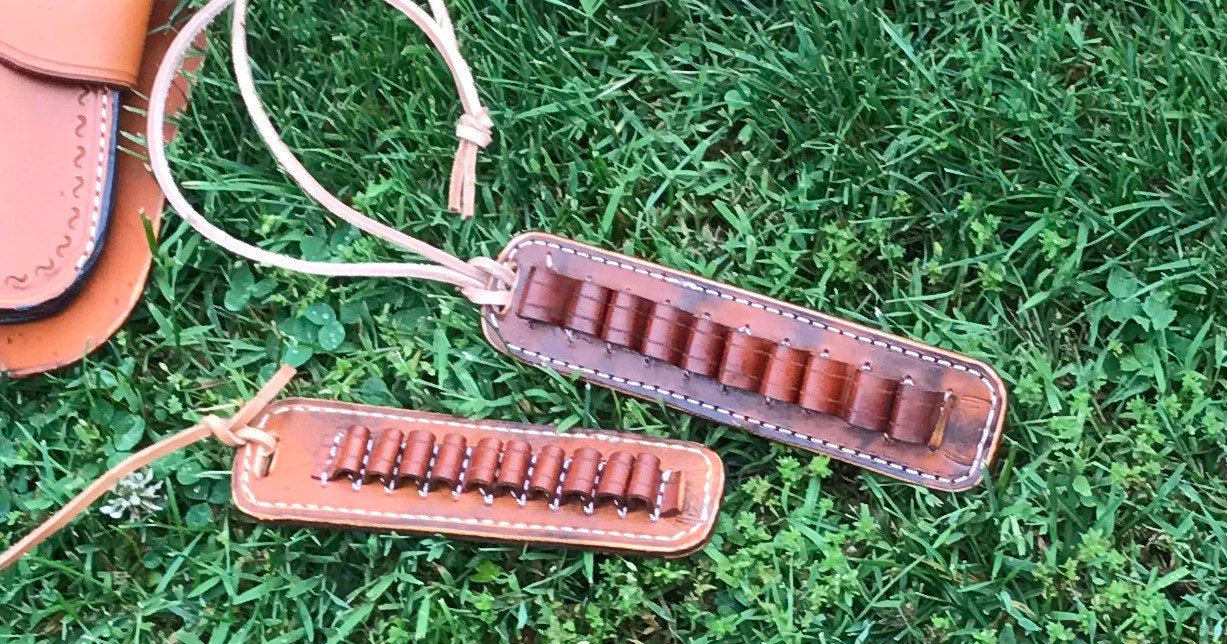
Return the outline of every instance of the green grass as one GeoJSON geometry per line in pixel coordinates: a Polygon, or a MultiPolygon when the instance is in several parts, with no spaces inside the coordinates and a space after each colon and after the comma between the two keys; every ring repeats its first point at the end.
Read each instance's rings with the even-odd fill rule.
{"type": "MultiPolygon", "coordinates": [[[[291,393],[519,421],[616,428],[704,441],[725,457],[730,485],[716,534],[708,548],[685,560],[666,561],[256,524],[228,505],[227,449],[194,446],[154,467],[169,496],[165,512],[116,523],[95,510],[25,559],[0,585],[0,632],[36,638],[205,642],[310,639],[473,641],[813,641],[1222,640],[1227,619],[1227,336],[1224,161],[1227,154],[1227,15],[1221,2],[1089,1],[1062,8],[1039,2],[659,1],[451,2],[461,41],[498,128],[480,163],[479,217],[466,223],[443,211],[457,106],[446,70],[412,24],[378,2],[269,0],[252,7],[253,55],[273,119],[323,183],[376,217],[466,257],[494,253],[518,230],[543,229],[628,252],[959,351],[996,365],[1013,397],[999,459],[984,486],[963,494],[932,493],[513,362],[482,341],[475,309],[448,287],[392,280],[327,280],[251,266],[220,251],[169,215],[146,296],[118,337],[81,367],[0,386],[3,541],[13,541],[116,459],[246,395],[284,357],[304,366],[291,393]],[[340,346],[318,340],[326,308],[344,325],[340,346]]],[[[239,107],[220,28],[174,155],[197,203],[230,231],[292,255],[336,261],[404,257],[327,218],[277,170],[239,107]]]]}

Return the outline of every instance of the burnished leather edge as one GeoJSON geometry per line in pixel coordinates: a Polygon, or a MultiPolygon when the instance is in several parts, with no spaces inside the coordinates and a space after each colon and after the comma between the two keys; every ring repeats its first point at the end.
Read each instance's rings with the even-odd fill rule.
{"type": "MultiPolygon", "coordinates": [[[[714,532],[723,495],[724,471],[722,459],[713,451],[699,444],[604,430],[585,430],[581,432],[562,432],[561,436],[639,442],[643,444],[698,452],[708,464],[704,482],[704,507],[699,522],[667,539],[654,535],[635,535],[616,531],[588,530],[598,536],[608,535],[620,539],[635,537],[642,539],[643,545],[633,547],[604,540],[574,542],[531,539],[510,534],[499,536],[457,527],[467,522],[463,517],[431,517],[436,520],[447,521],[451,527],[446,531],[430,526],[389,526],[371,520],[367,511],[360,507],[312,506],[256,498],[250,487],[256,457],[264,452],[262,447],[249,444],[235,452],[232,470],[232,502],[243,513],[263,521],[375,531],[407,532],[426,535],[437,534],[475,540],[580,548],[618,554],[650,555],[671,558],[686,556],[704,547],[714,532]],[[307,510],[337,514],[337,521],[322,522],[296,510],[307,510]]],[[[470,421],[417,411],[307,398],[287,398],[272,403],[261,411],[253,425],[262,429],[273,415],[298,410],[326,411],[340,415],[353,414],[355,421],[370,416],[463,427],[472,429],[497,428],[502,431],[542,431],[541,427],[492,420],[470,421]]],[[[548,529],[552,526],[541,524],[519,524],[510,521],[498,528],[548,529]]],[[[406,512],[405,518],[424,518],[406,512]]]]}
{"type": "MultiPolygon", "coordinates": [[[[515,268],[515,253],[527,244],[541,244],[612,266],[636,271],[654,278],[688,281],[696,288],[770,311],[801,309],[808,316],[822,319],[811,323],[865,341],[880,341],[897,347],[910,356],[914,353],[918,359],[930,359],[943,366],[968,372],[984,384],[991,401],[990,413],[978,445],[979,454],[966,474],[951,479],[915,469],[871,453],[863,452],[814,437],[803,436],[786,428],[717,407],[720,412],[742,422],[729,423],[761,436],[820,453],[906,482],[951,492],[968,490],[981,482],[998,449],[1008,405],[1008,392],[999,375],[990,365],[976,359],[782,301],[650,262],[543,232],[531,231],[513,237],[497,257],[500,262],[515,268]]],[[[688,411],[668,402],[670,397],[678,394],[616,376],[509,344],[499,335],[495,308],[483,307],[481,319],[484,336],[496,349],[525,363],[566,373],[579,372],[582,378],[645,399],[659,401],[682,411],[688,411]],[[618,386],[616,380],[628,386],[618,386]]],[[[522,288],[525,276],[518,272],[514,291],[522,288]]],[[[693,401],[699,404],[711,404],[705,401],[693,401]]]]}
{"type": "Polygon", "coordinates": [[[0,45],[0,59],[20,69],[47,77],[126,87],[136,85],[154,0],[108,0],[104,2],[54,2],[42,0],[43,5],[35,14],[23,14],[15,9],[20,5],[33,5],[35,0],[0,0],[0,28],[0,45]],[[82,49],[76,51],[64,51],[55,47],[64,45],[65,31],[73,37],[72,42],[82,49]],[[47,34],[52,28],[62,33],[47,34]],[[99,64],[108,61],[112,64],[99,64]]]}

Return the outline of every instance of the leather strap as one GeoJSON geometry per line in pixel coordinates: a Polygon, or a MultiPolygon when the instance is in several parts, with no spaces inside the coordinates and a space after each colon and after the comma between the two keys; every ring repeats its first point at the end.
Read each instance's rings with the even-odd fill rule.
{"type": "MultiPolygon", "coordinates": [[[[467,262],[429,244],[405,234],[356,211],[320,185],[280,137],[260,101],[250,69],[246,46],[246,24],[247,0],[211,0],[187,23],[167,52],[152,90],[148,137],[152,170],[173,208],[204,236],[234,253],[254,261],[294,271],[324,275],[398,277],[439,281],[457,286],[471,300],[479,304],[504,305],[513,274],[503,266],[487,258],[476,258],[467,262]],[[193,41],[225,8],[234,3],[232,38],[234,69],[240,92],[258,130],[283,169],[313,198],[335,215],[366,232],[427,259],[432,263],[364,263],[344,264],[308,261],[271,252],[237,239],[213,225],[187,201],[172,176],[161,131],[165,116],[163,105],[181,61],[193,41]]],[[[431,14],[407,0],[384,0],[414,21],[437,47],[452,73],[464,110],[456,129],[459,143],[450,184],[449,208],[467,218],[473,214],[475,167],[478,150],[489,144],[492,123],[478,96],[470,70],[458,48],[452,24],[442,0],[430,0],[431,14]]]]}
{"type": "Polygon", "coordinates": [[[152,0],[0,0],[0,58],[26,70],[51,77],[112,85],[133,86],[139,69],[152,0]]]}
{"type": "Polygon", "coordinates": [[[294,375],[294,369],[284,365],[236,414],[226,419],[207,415],[197,424],[129,456],[93,482],[56,513],[0,555],[1,571],[72,521],[128,475],[181,448],[211,436],[236,449],[232,481],[234,505],[259,520],[391,530],[675,557],[699,549],[710,537],[718,515],[724,482],[723,463],[713,451],[694,443],[597,430],[561,433],[551,427],[493,421],[476,421],[430,413],[310,399],[273,400],[294,375]]]}
{"type": "Polygon", "coordinates": [[[276,438],[266,432],[247,426],[288,383],[296,371],[291,366],[283,365],[261,389],[234,416],[223,420],[215,416],[207,416],[199,423],[130,456],[111,468],[87,487],[56,513],[0,555],[0,570],[7,568],[36,546],[57,532],[109,491],[124,477],[173,452],[212,435],[229,446],[240,447],[255,443],[268,451],[276,448],[276,438]]]}

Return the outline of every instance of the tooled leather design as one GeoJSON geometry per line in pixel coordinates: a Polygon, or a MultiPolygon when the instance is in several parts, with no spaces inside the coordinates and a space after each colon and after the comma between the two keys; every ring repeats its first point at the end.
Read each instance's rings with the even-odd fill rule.
{"type": "MultiPolygon", "coordinates": [[[[151,263],[151,247],[145,233],[149,225],[156,234],[163,211],[163,196],[145,164],[143,141],[123,141],[133,154],[119,153],[116,146],[108,157],[106,196],[109,200],[101,215],[98,247],[75,280],[64,279],[71,274],[65,270],[48,282],[73,282],[60,298],[48,302],[36,289],[13,291],[2,281],[13,266],[19,266],[36,248],[23,243],[20,263],[3,247],[10,225],[0,224],[0,310],[0,370],[5,376],[21,378],[68,365],[103,347],[139,301],[151,263]],[[46,317],[37,313],[21,322],[12,312],[32,301],[50,304],[46,317]]],[[[119,142],[119,132],[145,132],[147,101],[158,60],[176,34],[185,16],[182,4],[176,0],[156,0],[148,24],[169,26],[149,33],[139,80],[129,92],[112,92],[109,97],[110,142],[119,142]],[[121,99],[134,109],[121,109],[121,99]]],[[[30,119],[22,112],[51,117],[40,105],[44,103],[59,114],[77,111],[75,84],[57,82],[54,100],[44,100],[43,90],[52,86],[43,79],[0,65],[0,86],[0,113],[16,115],[6,123],[24,125],[25,136],[16,137],[36,154],[47,133],[62,119],[30,119]],[[17,93],[10,92],[10,84],[22,88],[17,93]]],[[[183,75],[178,75],[166,106],[167,113],[177,113],[187,101],[191,87],[189,73],[201,65],[201,56],[190,56],[183,75]]],[[[35,178],[43,176],[42,167],[58,167],[66,175],[71,168],[72,148],[65,145],[61,163],[52,166],[42,162],[32,166],[26,154],[18,155],[35,178]]],[[[58,208],[39,208],[47,223],[56,223],[58,208]]],[[[79,2],[115,13],[117,4],[109,2],[79,2]]],[[[72,128],[55,127],[59,139],[71,140],[72,128]]],[[[89,217],[89,207],[83,203],[80,208],[83,221],[89,217]]],[[[196,44],[197,50],[204,50],[205,40],[201,37],[196,44]]],[[[60,181],[59,173],[47,176],[48,181],[60,181]]],[[[0,175],[17,176],[9,171],[9,165],[0,175]]],[[[173,136],[174,128],[168,125],[166,135],[173,136]]],[[[44,4],[15,0],[28,6],[44,4]]]]}
{"type": "MultiPolygon", "coordinates": [[[[246,445],[236,459],[235,493],[245,503],[267,512],[274,518],[288,511],[297,510],[326,515],[332,523],[389,521],[430,522],[497,529],[511,534],[556,533],[562,538],[569,534],[598,538],[652,542],[663,545],[685,540],[704,528],[710,529],[717,510],[721,491],[715,480],[723,466],[713,461],[707,450],[682,444],[601,432],[570,432],[560,434],[547,428],[535,429],[429,416],[407,411],[362,408],[325,401],[284,401],[270,407],[254,425],[264,430],[274,417],[294,413],[326,414],[342,429],[328,432],[319,450],[322,457],[316,465],[316,486],[335,484],[338,476],[350,478],[355,491],[347,504],[283,501],[260,498],[252,482],[261,476],[258,470],[260,459],[269,456],[260,446],[246,445]],[[371,454],[377,449],[378,436],[360,450],[359,470],[337,466],[345,438],[352,430],[352,425],[377,423],[381,421],[405,422],[438,428],[440,437],[450,430],[475,430],[509,438],[508,443],[516,437],[557,439],[564,438],[593,440],[626,450],[646,449],[661,454],[680,452],[700,456],[705,465],[697,503],[671,508],[666,497],[675,489],[680,495],[682,489],[666,480],[657,487],[658,497],[652,501],[654,513],[664,509],[658,516],[661,522],[676,523],[681,527],[671,534],[566,524],[562,518],[556,523],[514,519],[514,510],[508,519],[478,518],[458,515],[379,511],[371,510],[364,501],[366,493],[387,494],[387,482],[378,487],[362,489],[368,479],[371,454]]],[[[617,525],[619,520],[635,516],[629,506],[626,512],[608,509],[613,516],[602,518],[602,511],[597,507],[592,520],[599,526],[617,525]]],[[[404,494],[406,509],[413,507],[414,490],[392,490],[404,494]]],[[[667,468],[667,459],[661,456],[660,468],[667,468]]],[[[555,506],[551,500],[551,509],[562,510],[563,502],[555,506]]],[[[521,507],[532,506],[532,494],[521,507]]],[[[456,482],[463,489],[463,484],[457,477],[456,482]]]]}
{"type": "Polygon", "coordinates": [[[53,246],[42,261],[35,260],[26,271],[19,273],[14,272],[5,276],[3,284],[17,291],[28,290],[34,283],[35,278],[44,279],[56,275],[67,266],[71,266],[75,274],[80,272],[96,247],[103,206],[110,127],[110,91],[105,88],[82,87],[76,101],[80,109],[73,130],[77,142],[72,160],[74,173],[68,176],[69,190],[74,202],[63,215],[64,228],[68,233],[61,236],[61,240],[53,246]],[[88,226],[84,233],[84,242],[75,258],[69,255],[69,250],[81,237],[81,205],[87,203],[90,211],[88,226]],[[97,131],[86,131],[90,121],[89,117],[94,105],[97,105],[97,131]],[[87,145],[96,143],[97,153],[91,164],[86,167],[87,145]],[[83,197],[87,185],[92,186],[88,201],[83,197]],[[88,101],[92,94],[94,101],[88,101]]]}
{"type": "MultiPolygon", "coordinates": [[[[635,265],[548,240],[530,239],[509,246],[502,259],[514,266],[517,254],[527,246],[543,246],[601,265],[623,269],[696,292],[737,303],[912,358],[971,375],[984,386],[987,412],[975,446],[975,454],[965,472],[952,477],[920,469],[885,455],[859,449],[743,413],[710,400],[699,400],[682,393],[553,356],[509,342],[500,334],[498,314],[492,310],[487,311],[486,322],[510,352],[526,360],[579,372],[588,377],[609,382],[612,386],[687,403],[731,420],[754,425],[767,434],[779,434],[824,448],[848,460],[859,461],[956,488],[979,475],[994,439],[1001,399],[988,376],[973,367],[930,353],[835,325],[706,284],[635,265]]],[[[624,302],[618,307],[615,300],[638,297],[618,290],[619,284],[596,284],[611,300],[594,305],[574,296],[565,311],[509,311],[527,319],[559,326],[571,333],[586,333],[613,345],[632,346],[649,358],[682,367],[702,377],[714,378],[727,387],[750,390],[767,398],[798,405],[803,394],[791,386],[780,386],[777,377],[807,382],[799,372],[805,368],[795,364],[790,367],[775,359],[799,352],[781,343],[768,342],[755,353],[753,343],[764,341],[738,329],[724,329],[718,360],[687,365],[686,345],[670,341],[667,333],[654,333],[651,322],[671,315],[656,315],[652,307],[670,309],[666,304],[649,302],[645,310],[634,312],[634,305],[624,302]],[[577,308],[605,309],[603,323],[592,320],[602,315],[577,315],[577,308]],[[627,322],[628,318],[640,318],[638,323],[627,322]],[[728,366],[730,355],[737,364],[728,366]],[[749,346],[729,347],[736,342],[749,346]]],[[[954,403],[949,392],[925,391],[903,377],[892,382],[874,375],[863,365],[849,376],[864,381],[851,396],[847,387],[825,407],[817,400],[804,405],[808,410],[836,414],[853,426],[887,433],[890,438],[901,444],[922,444],[934,449],[942,445],[946,417],[954,403]],[[900,426],[899,408],[904,404],[928,412],[929,429],[918,433],[915,422],[909,427],[900,426]]],[[[598,300],[591,282],[582,282],[575,292],[586,290],[598,300]]],[[[528,289],[532,275],[521,278],[522,288],[528,289]]],[[[527,290],[519,304],[532,306],[527,290]]],[[[545,291],[561,286],[565,291],[567,284],[546,285],[545,291]]],[[[692,317],[691,328],[703,322],[692,317]]]]}
{"type": "MultiPolygon", "coordinates": [[[[98,105],[97,152],[93,167],[91,196],[89,201],[90,213],[88,227],[85,234],[86,242],[73,264],[73,269],[79,272],[95,248],[102,208],[107,154],[109,147],[108,142],[110,107],[110,92],[105,89],[92,89],[85,87],[78,98],[78,105],[87,108],[86,97],[91,92],[97,96],[98,105]]],[[[73,165],[78,171],[77,180],[74,190],[74,196],[79,198],[85,183],[84,168],[81,163],[85,155],[85,145],[80,145],[73,165]]],[[[73,206],[65,225],[72,230],[76,230],[80,222],[80,208],[73,206]]],[[[84,140],[86,120],[83,115],[77,129],[77,136],[84,140]]],[[[56,248],[56,255],[62,259],[65,246],[56,248]]]]}

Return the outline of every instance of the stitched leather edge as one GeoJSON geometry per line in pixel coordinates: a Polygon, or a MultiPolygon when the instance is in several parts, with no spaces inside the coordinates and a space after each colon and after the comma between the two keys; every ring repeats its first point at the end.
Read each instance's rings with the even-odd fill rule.
{"type": "MultiPolygon", "coordinates": [[[[990,398],[990,409],[977,446],[977,452],[966,474],[951,478],[915,469],[887,459],[815,437],[669,390],[569,362],[507,342],[500,336],[502,344],[528,362],[546,362],[648,392],[649,397],[657,394],[694,404],[737,420],[750,423],[772,433],[782,434],[832,449],[851,457],[929,480],[960,488],[976,483],[982,475],[985,457],[995,434],[994,423],[998,418],[1000,399],[991,381],[979,370],[930,354],[844,329],[766,304],[728,293],[694,281],[675,277],[609,258],[600,257],[586,251],[543,239],[524,239],[519,241],[513,240],[504,252],[506,262],[511,263],[520,249],[526,246],[545,246],[597,263],[624,269],[678,286],[758,308],[774,314],[912,357],[971,374],[984,385],[990,398]]],[[[487,323],[498,333],[498,320],[491,309],[486,314],[487,323]]]]}
{"type": "Polygon", "coordinates": [[[291,401],[284,401],[267,407],[255,425],[262,430],[272,416],[297,411],[334,414],[351,418],[380,418],[468,429],[543,436],[566,436],[616,443],[634,444],[692,452],[701,456],[707,465],[704,474],[703,503],[699,522],[672,535],[655,535],[550,524],[540,524],[407,513],[395,513],[365,510],[360,508],[270,501],[257,498],[250,486],[256,456],[264,453],[263,448],[249,443],[243,449],[243,462],[239,487],[249,503],[265,508],[294,509],[335,514],[341,517],[377,517],[495,527],[529,531],[538,530],[640,539],[667,543],[681,540],[705,527],[712,527],[713,473],[715,465],[707,451],[667,442],[596,433],[569,432],[565,434],[482,423],[451,421],[419,416],[409,411],[398,413],[379,412],[329,406],[326,401],[314,401],[310,404],[291,401]]]}
{"type": "MultiPolygon", "coordinates": [[[[0,307],[0,324],[22,323],[56,314],[76,296],[89,276],[105,241],[114,186],[116,158],[120,152],[118,148],[120,93],[105,87],[95,88],[83,87],[78,99],[84,108],[86,96],[96,95],[99,113],[98,128],[98,153],[94,176],[93,194],[90,200],[90,216],[86,239],[79,256],[73,263],[74,279],[60,293],[41,302],[8,309],[0,307]]],[[[85,151],[81,147],[75,162],[79,162],[85,151]]],[[[84,176],[76,175],[82,186],[85,180],[84,176]]],[[[69,216],[70,227],[72,222],[79,214],[69,216]]],[[[78,133],[79,140],[85,141],[85,134],[78,133]]],[[[54,262],[54,256],[47,261],[54,262]]]]}
{"type": "MultiPolygon", "coordinates": [[[[99,83],[114,86],[133,87],[136,83],[150,28],[158,26],[152,22],[154,0],[106,0],[101,2],[76,0],[0,0],[0,59],[24,70],[60,80],[75,80],[93,84],[99,83]],[[58,31],[55,37],[42,36],[51,30],[58,31]]],[[[158,11],[160,17],[169,12],[158,11]]]]}
{"type": "Polygon", "coordinates": [[[108,140],[112,130],[109,126],[111,122],[110,113],[111,90],[104,88],[95,90],[99,101],[98,150],[93,195],[91,201],[91,214],[86,243],[79,258],[74,263],[74,268],[79,274],[98,243],[99,222],[102,212],[108,154],[111,146],[107,144],[115,141],[108,140]]]}

